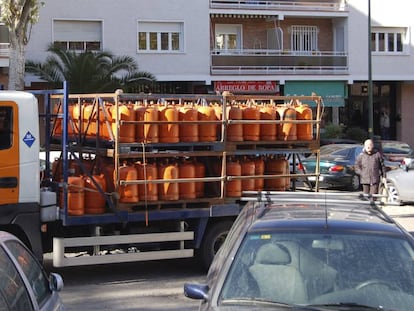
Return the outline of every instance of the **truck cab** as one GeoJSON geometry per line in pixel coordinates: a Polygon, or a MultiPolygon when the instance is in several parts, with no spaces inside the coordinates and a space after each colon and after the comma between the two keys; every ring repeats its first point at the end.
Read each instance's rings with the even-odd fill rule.
{"type": "Polygon", "coordinates": [[[39,140],[38,101],[34,95],[26,92],[12,91],[0,91],[0,226],[3,230],[8,231],[16,235],[30,247],[40,259],[42,255],[41,243],[39,238],[40,232],[40,216],[39,207],[40,197],[39,146],[39,140]]]}

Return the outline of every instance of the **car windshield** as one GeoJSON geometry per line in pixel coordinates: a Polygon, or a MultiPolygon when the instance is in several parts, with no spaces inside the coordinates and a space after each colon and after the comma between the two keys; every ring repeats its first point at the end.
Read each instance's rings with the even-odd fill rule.
{"type": "Polygon", "coordinates": [[[387,310],[412,310],[414,303],[414,251],[412,245],[404,239],[377,235],[359,234],[295,233],[261,232],[246,235],[233,261],[223,285],[219,300],[220,305],[240,303],[246,305],[249,301],[253,304],[263,303],[288,304],[309,306],[350,304],[356,306],[367,306],[387,310]]]}

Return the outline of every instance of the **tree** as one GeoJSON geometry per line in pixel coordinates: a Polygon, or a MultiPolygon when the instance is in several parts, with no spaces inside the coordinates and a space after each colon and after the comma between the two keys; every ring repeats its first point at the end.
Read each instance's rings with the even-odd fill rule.
{"type": "Polygon", "coordinates": [[[156,79],[151,73],[138,71],[138,66],[136,62],[132,57],[126,56],[116,56],[107,51],[92,52],[94,51],[77,52],[63,49],[61,47],[50,44],[47,50],[50,54],[43,63],[28,60],[26,63],[26,71],[35,75],[49,83],[49,87],[54,88],[58,88],[62,86],[63,81],[69,82],[70,93],[82,93],[113,92],[117,89],[121,88],[127,92],[132,88],[138,84],[153,83],[156,79]]]}
{"type": "Polygon", "coordinates": [[[39,13],[39,6],[44,3],[37,0],[0,0],[1,10],[1,16],[2,20],[9,29],[10,50],[9,61],[9,76],[8,89],[13,90],[24,90],[25,61],[25,50],[30,38],[30,33],[32,25],[38,21],[39,13]]]}

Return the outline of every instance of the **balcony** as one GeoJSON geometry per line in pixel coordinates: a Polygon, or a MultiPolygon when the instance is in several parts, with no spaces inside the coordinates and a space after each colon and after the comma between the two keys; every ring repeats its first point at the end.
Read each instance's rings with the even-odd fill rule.
{"type": "Polygon", "coordinates": [[[210,0],[210,9],[232,9],[255,10],[263,10],[286,11],[327,11],[331,12],[346,11],[347,9],[347,5],[345,0],[333,0],[323,1],[304,0],[298,1],[292,0],[290,1],[276,0],[210,0]]]}
{"type": "Polygon", "coordinates": [[[324,51],[310,52],[287,51],[271,50],[260,50],[256,49],[248,50],[245,49],[241,50],[213,50],[211,54],[211,75],[242,75],[251,74],[264,75],[268,74],[305,75],[309,74],[318,75],[330,75],[335,74],[339,75],[348,74],[348,58],[347,53],[343,52],[324,51]]]}
{"type": "Polygon", "coordinates": [[[0,43],[0,67],[9,67],[9,48],[10,44],[8,43],[0,43]]]}

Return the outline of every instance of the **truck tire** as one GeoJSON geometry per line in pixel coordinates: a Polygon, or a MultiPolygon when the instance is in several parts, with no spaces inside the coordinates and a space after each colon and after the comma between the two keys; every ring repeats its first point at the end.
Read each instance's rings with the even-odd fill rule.
{"type": "Polygon", "coordinates": [[[208,229],[204,237],[198,253],[198,259],[201,264],[203,269],[207,270],[210,266],[215,255],[224,242],[231,227],[233,223],[232,221],[223,221],[212,224],[208,229]]]}

